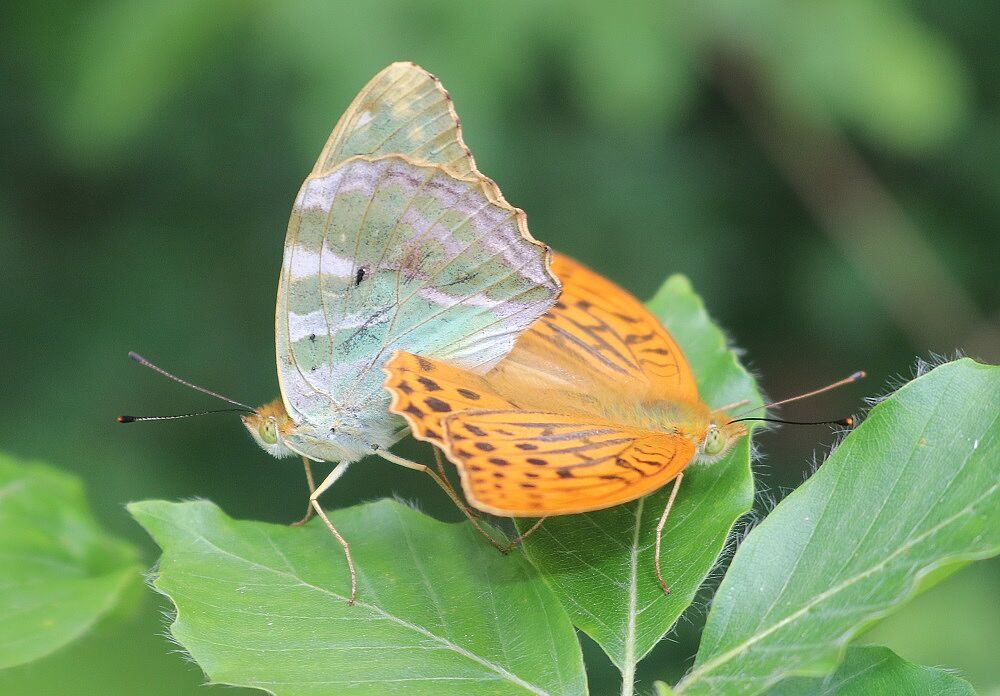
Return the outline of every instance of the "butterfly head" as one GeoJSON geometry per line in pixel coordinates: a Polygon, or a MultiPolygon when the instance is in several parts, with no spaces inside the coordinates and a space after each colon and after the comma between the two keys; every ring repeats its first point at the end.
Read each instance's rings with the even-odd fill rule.
{"type": "Polygon", "coordinates": [[[304,420],[298,423],[289,416],[281,398],[256,409],[254,413],[243,416],[242,421],[254,440],[267,452],[278,459],[300,455],[319,461],[349,462],[358,460],[379,448],[389,448],[399,437],[398,428],[382,431],[363,418],[364,414],[345,410],[331,409],[323,423],[317,423],[304,420]]]}
{"type": "Polygon", "coordinates": [[[286,411],[280,398],[256,409],[254,413],[242,416],[243,423],[254,439],[266,452],[278,458],[294,456],[295,452],[286,445],[283,438],[294,426],[286,411]]]}
{"type": "Polygon", "coordinates": [[[747,433],[746,427],[741,423],[730,422],[724,413],[718,412],[712,414],[704,436],[698,448],[698,461],[709,463],[717,461],[727,454],[734,444],[747,433]]]}

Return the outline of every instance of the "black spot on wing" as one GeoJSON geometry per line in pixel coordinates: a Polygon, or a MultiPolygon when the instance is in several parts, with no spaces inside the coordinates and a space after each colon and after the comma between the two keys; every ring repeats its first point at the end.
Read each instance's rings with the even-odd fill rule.
{"type": "Polygon", "coordinates": [[[419,383],[428,391],[433,392],[440,391],[441,387],[433,380],[425,376],[422,376],[418,378],[419,383]]]}
{"type": "Polygon", "coordinates": [[[452,410],[451,406],[447,403],[435,397],[428,397],[424,399],[424,403],[432,410],[439,413],[444,413],[451,412],[452,410]]]}

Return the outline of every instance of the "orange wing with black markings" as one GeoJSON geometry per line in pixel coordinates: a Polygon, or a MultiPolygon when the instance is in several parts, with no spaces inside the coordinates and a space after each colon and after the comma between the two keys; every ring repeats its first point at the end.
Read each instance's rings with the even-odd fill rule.
{"type": "Polygon", "coordinates": [[[695,402],[698,398],[695,379],[681,350],[670,334],[639,300],[614,283],[565,255],[554,253],[552,269],[564,285],[559,300],[521,336],[510,356],[499,365],[508,372],[526,366],[545,365],[548,372],[569,371],[571,379],[583,387],[591,386],[591,391],[601,388],[625,397],[642,401],[669,398],[695,402]]]}
{"type": "Polygon", "coordinates": [[[465,495],[476,508],[501,516],[541,516],[579,513],[613,506],[639,498],[661,488],[686,467],[695,454],[695,447],[689,440],[677,435],[628,428],[615,424],[547,413],[518,410],[475,410],[453,414],[443,420],[447,456],[458,466],[465,495]]]}
{"type": "Polygon", "coordinates": [[[414,355],[398,352],[386,366],[387,386],[393,397],[392,411],[405,417],[416,437],[439,445],[458,468],[466,496],[474,507],[501,516],[541,516],[579,513],[618,505],[645,496],[673,480],[691,461],[708,425],[709,409],[700,401],[691,369],[671,335],[638,300],[614,284],[566,256],[555,255],[553,269],[564,285],[560,301],[519,337],[511,353],[485,375],[414,355]]]}
{"type": "Polygon", "coordinates": [[[497,395],[481,376],[445,362],[415,355],[402,351],[397,351],[382,369],[388,375],[385,384],[392,397],[391,411],[402,415],[409,425],[415,438],[431,442],[443,448],[443,419],[452,413],[472,409],[502,409],[517,408],[511,402],[497,395]]]}

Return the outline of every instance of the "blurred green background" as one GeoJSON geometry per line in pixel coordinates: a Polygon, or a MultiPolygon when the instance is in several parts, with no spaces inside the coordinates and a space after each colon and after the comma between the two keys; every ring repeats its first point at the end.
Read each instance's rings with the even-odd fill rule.
{"type": "MultiPolygon", "coordinates": [[[[104,526],[140,544],[150,565],[157,552],[123,510],[126,501],[148,498],[209,497],[235,516],[283,522],[300,518],[307,493],[298,462],[272,460],[252,443],[234,416],[122,427],[113,422],[118,412],[164,414],[217,406],[127,361],[129,349],[238,400],[258,403],[274,398],[273,305],[284,230],[293,197],[338,116],[369,77],[393,60],[412,59],[440,76],[455,101],[480,168],[499,182],[507,198],[527,211],[533,233],[647,298],[669,273],[687,274],[772,396],[787,397],[864,367],[872,377],[862,384],[783,410],[788,418],[842,417],[912,372],[915,356],[963,353],[1000,362],[1000,55],[995,48],[1000,16],[989,0],[930,1],[747,2],[379,2],[105,1],[4,4],[0,12],[0,346],[0,448],[81,474],[104,526]]],[[[202,686],[203,676],[163,636],[166,604],[147,591],[139,610],[106,620],[95,633],[46,660],[0,673],[3,694],[235,693],[202,686]]],[[[868,636],[917,662],[957,668],[985,693],[999,694],[1000,563],[972,566],[915,601],[868,636]]],[[[786,428],[760,437],[762,508],[802,480],[833,439],[824,428],[786,428]]],[[[397,494],[446,519],[458,519],[441,493],[415,474],[374,459],[354,468],[326,499],[330,507],[397,494]]],[[[647,694],[654,677],[676,678],[692,658],[704,612],[695,611],[639,670],[647,694]]],[[[598,650],[588,648],[594,694],[617,693],[617,676],[598,650]]],[[[409,455],[430,456],[411,443],[409,455]]]]}

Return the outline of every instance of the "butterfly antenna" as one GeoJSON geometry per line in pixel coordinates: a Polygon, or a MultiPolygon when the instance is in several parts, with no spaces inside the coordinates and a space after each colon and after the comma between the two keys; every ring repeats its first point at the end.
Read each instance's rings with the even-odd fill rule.
{"type": "MultiPolygon", "coordinates": [[[[247,410],[242,408],[235,408],[231,409],[218,409],[174,415],[160,416],[142,416],[122,415],[117,417],[117,422],[122,423],[127,423],[147,421],[172,420],[217,413],[238,412],[247,412],[247,410]]],[[[256,411],[249,411],[253,413],[256,411]]]]}
{"type": "MultiPolygon", "coordinates": [[[[867,376],[864,371],[857,371],[849,376],[818,389],[802,394],[753,408],[740,415],[763,409],[769,409],[789,403],[818,395],[837,388],[857,381],[867,376]]],[[[838,424],[842,421],[824,421],[815,423],[802,423],[805,424],[838,424]]],[[[780,421],[787,423],[793,423],[790,421],[780,421]]],[[[740,420],[749,420],[751,419],[740,418],[740,420]]],[[[755,420],[768,420],[760,418],[755,420]]]]}
{"type": "Polygon", "coordinates": [[[129,358],[143,366],[148,368],[178,383],[200,392],[240,407],[251,412],[256,412],[255,408],[229,398],[203,387],[196,385],[181,378],[152,363],[137,353],[129,351],[129,358]]]}
{"type": "Polygon", "coordinates": [[[856,423],[856,419],[852,416],[841,419],[829,421],[796,421],[764,417],[755,417],[739,418],[728,422],[727,424],[746,421],[759,421],[783,424],[802,425],[836,425],[849,428],[853,427],[856,423]]]}

